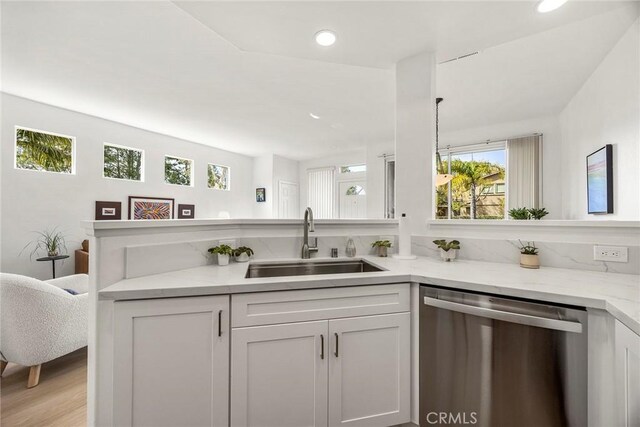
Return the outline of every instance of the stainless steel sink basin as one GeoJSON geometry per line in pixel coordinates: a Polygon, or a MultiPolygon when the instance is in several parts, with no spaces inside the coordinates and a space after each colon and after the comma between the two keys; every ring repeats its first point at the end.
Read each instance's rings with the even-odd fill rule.
{"type": "Polygon", "coordinates": [[[339,261],[322,261],[300,262],[282,262],[258,264],[249,264],[245,278],[273,277],[310,275],[331,274],[354,273],[372,272],[385,271],[363,260],[341,260],[339,261]]]}

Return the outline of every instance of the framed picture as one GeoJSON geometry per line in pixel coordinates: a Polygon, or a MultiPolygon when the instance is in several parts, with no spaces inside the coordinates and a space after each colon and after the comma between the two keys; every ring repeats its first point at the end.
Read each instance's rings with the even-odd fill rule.
{"type": "Polygon", "coordinates": [[[178,207],[178,219],[194,219],[195,217],[195,205],[191,204],[179,204],[178,207]]]}
{"type": "Polygon", "coordinates": [[[266,189],[264,188],[256,188],[256,202],[266,202],[266,189]]]}
{"type": "Polygon", "coordinates": [[[612,156],[613,152],[613,148],[611,144],[607,145],[587,156],[587,192],[588,214],[608,214],[613,213],[613,161],[612,156]]]}
{"type": "Polygon", "coordinates": [[[128,201],[128,218],[134,220],[148,220],[173,219],[174,215],[174,199],[170,198],[163,198],[136,196],[129,196],[128,201]]]}
{"type": "Polygon", "coordinates": [[[95,201],[95,220],[121,220],[121,202],[111,201],[95,201]]]}

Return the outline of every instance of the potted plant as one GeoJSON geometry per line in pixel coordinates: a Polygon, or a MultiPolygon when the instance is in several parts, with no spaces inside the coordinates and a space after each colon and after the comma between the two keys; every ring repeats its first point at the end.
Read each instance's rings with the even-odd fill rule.
{"type": "Polygon", "coordinates": [[[542,208],[531,208],[528,210],[531,218],[536,220],[540,220],[541,219],[545,216],[549,214],[549,213],[544,207],[542,208]]]}
{"type": "Polygon", "coordinates": [[[388,255],[388,250],[392,245],[390,241],[388,240],[380,240],[373,242],[371,246],[375,248],[377,256],[382,257],[387,257],[388,255]]]}
{"type": "Polygon", "coordinates": [[[235,251],[228,245],[223,244],[218,246],[210,248],[208,251],[209,253],[216,254],[217,256],[218,265],[225,266],[229,264],[230,255],[235,251]]]}
{"type": "Polygon", "coordinates": [[[438,240],[434,240],[433,243],[437,245],[440,250],[441,257],[444,261],[449,262],[455,259],[460,248],[460,242],[457,240],[453,240],[449,242],[443,239],[438,240]]]}
{"type": "Polygon", "coordinates": [[[254,252],[250,247],[242,246],[237,248],[235,248],[233,253],[236,261],[239,262],[247,262],[254,253],[254,252]]]}
{"type": "Polygon", "coordinates": [[[509,210],[509,215],[512,219],[517,220],[527,220],[531,218],[530,210],[525,207],[521,208],[514,208],[509,210]]]}
{"type": "Polygon", "coordinates": [[[47,256],[54,257],[60,255],[61,251],[67,251],[65,238],[63,234],[55,228],[51,231],[47,230],[40,232],[35,232],[39,235],[37,239],[27,244],[23,249],[23,250],[30,246],[34,246],[29,258],[32,258],[37,252],[41,251],[45,252],[47,256]]]}
{"type": "Polygon", "coordinates": [[[525,245],[519,239],[521,256],[520,259],[520,266],[524,268],[535,269],[540,269],[540,264],[538,254],[538,248],[536,247],[534,242],[529,242],[525,245]]]}

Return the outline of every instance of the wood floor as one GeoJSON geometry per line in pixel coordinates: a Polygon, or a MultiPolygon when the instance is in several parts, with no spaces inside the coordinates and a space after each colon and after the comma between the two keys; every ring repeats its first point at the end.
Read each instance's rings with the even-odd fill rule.
{"type": "Polygon", "coordinates": [[[10,363],[5,370],[0,382],[0,425],[4,427],[25,426],[56,426],[65,427],[86,426],[86,390],[87,368],[87,349],[83,348],[53,361],[42,365],[39,385],[31,389],[26,388],[30,368],[20,366],[10,363]]]}

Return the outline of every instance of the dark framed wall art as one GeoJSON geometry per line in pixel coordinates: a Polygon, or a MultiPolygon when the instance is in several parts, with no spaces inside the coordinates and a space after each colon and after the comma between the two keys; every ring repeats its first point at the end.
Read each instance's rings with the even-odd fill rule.
{"type": "Polygon", "coordinates": [[[266,189],[264,188],[256,188],[256,202],[266,202],[266,189]]]}
{"type": "Polygon", "coordinates": [[[121,220],[121,202],[111,201],[95,201],[95,220],[121,220]]]}
{"type": "Polygon", "coordinates": [[[608,144],[587,156],[587,200],[588,214],[613,214],[613,146],[608,144]]]}
{"type": "Polygon", "coordinates": [[[194,219],[195,217],[195,205],[191,204],[179,204],[178,207],[178,219],[194,219]]]}

